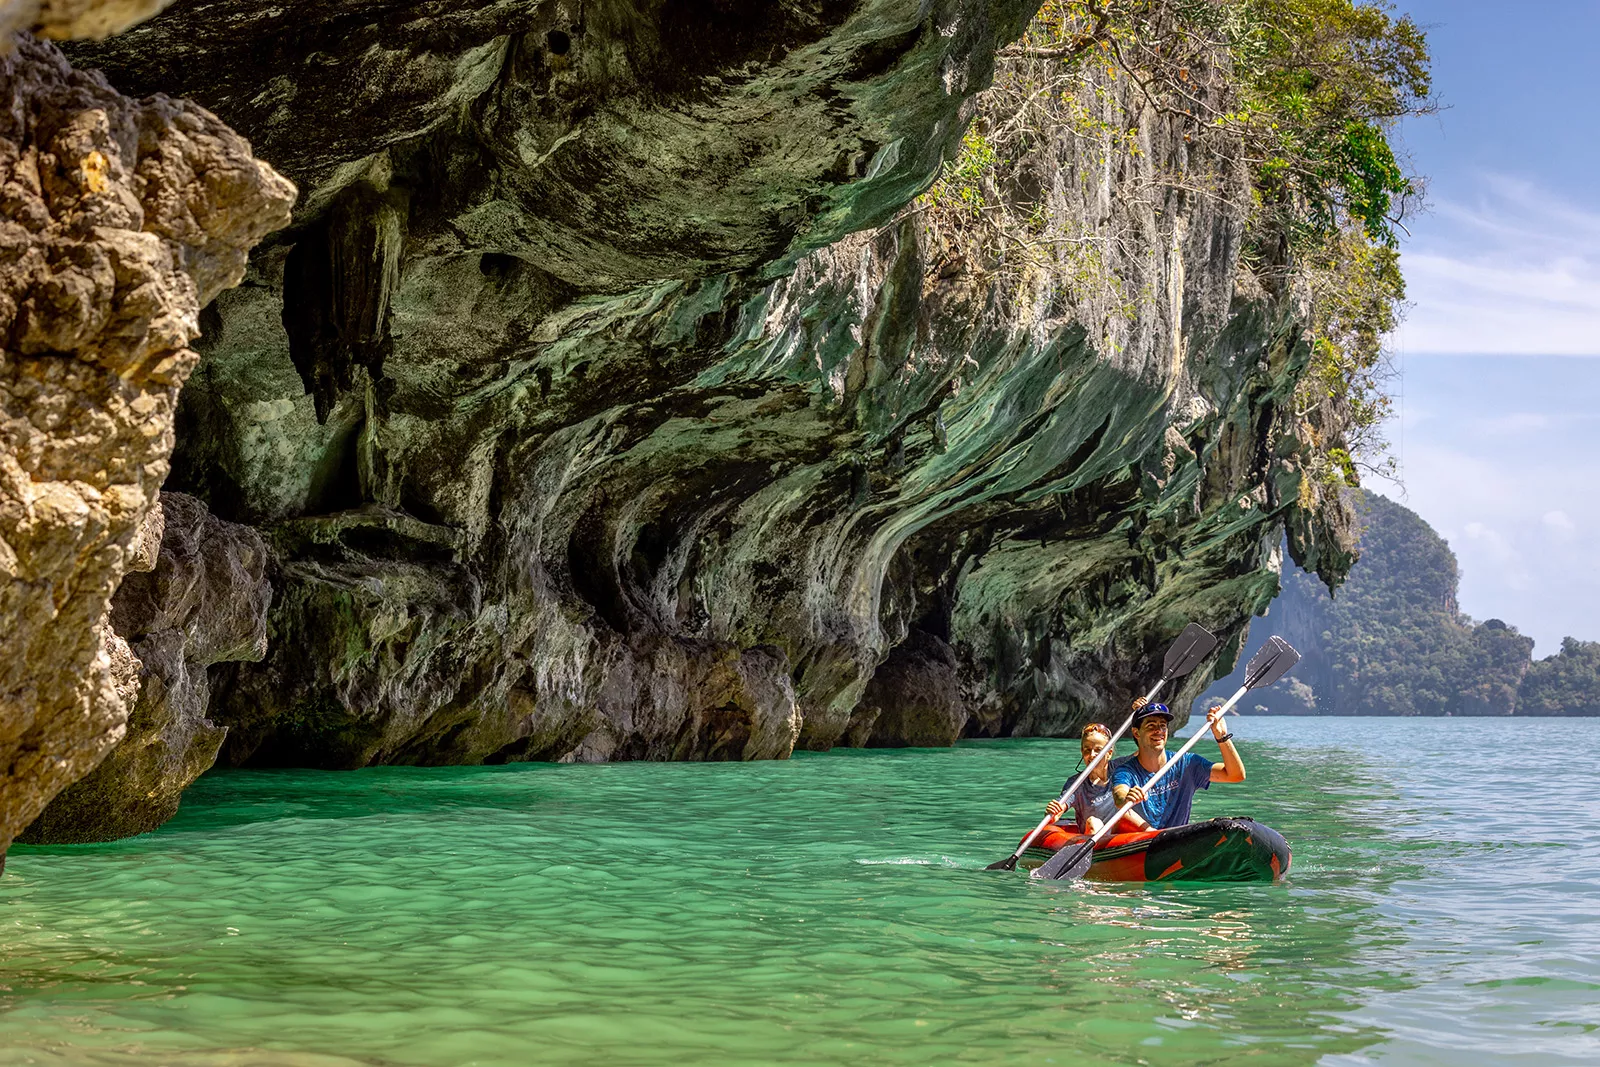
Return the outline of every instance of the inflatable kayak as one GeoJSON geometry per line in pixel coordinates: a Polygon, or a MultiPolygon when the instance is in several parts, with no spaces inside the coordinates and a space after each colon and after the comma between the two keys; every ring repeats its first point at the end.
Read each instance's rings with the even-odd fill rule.
{"type": "MultiPolygon", "coordinates": [[[[1282,834],[1249,818],[1223,817],[1164,830],[1111,834],[1096,846],[1091,866],[1084,877],[1094,880],[1124,882],[1184,881],[1232,882],[1277,881],[1289,871],[1292,852],[1282,834]]],[[[1073,829],[1053,825],[1024,854],[1038,864],[1060,848],[1086,840],[1073,829]]]]}

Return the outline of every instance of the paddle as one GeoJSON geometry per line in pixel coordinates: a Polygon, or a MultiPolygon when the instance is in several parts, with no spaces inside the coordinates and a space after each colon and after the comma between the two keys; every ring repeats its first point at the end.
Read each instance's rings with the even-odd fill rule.
{"type": "MultiPolygon", "coordinates": [[[[1299,661],[1299,653],[1283,639],[1274,635],[1248,663],[1244,683],[1224,704],[1219,719],[1230,712],[1247,691],[1275,683],[1299,661]]],[[[1106,836],[1138,802],[1129,800],[1095,834],[1076,846],[1064,847],[1031,874],[1033,878],[1060,880],[1080,879],[1092,864],[1094,846],[1106,836]]],[[[1198,730],[1142,787],[1146,795],[1208,731],[1198,730]]]]}
{"type": "MultiPolygon", "coordinates": [[[[1152,701],[1169,681],[1192,671],[1217,645],[1216,637],[1196,623],[1190,623],[1168,649],[1163,662],[1163,674],[1143,700],[1144,704],[1152,701]]],[[[1092,761],[1067,787],[1058,799],[1064,806],[1067,800],[1102,762],[1113,755],[1116,743],[1131,725],[1133,717],[1132,712],[1092,761]]],[[[988,870],[1014,870],[1020,857],[1036,838],[1050,823],[1055,816],[1047,815],[1026,838],[1011,856],[986,866],[988,870]]]]}

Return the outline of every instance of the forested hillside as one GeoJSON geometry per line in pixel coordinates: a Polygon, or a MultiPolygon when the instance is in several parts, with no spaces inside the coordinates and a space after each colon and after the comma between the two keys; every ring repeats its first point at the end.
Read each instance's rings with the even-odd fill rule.
{"type": "MultiPolygon", "coordinates": [[[[1305,656],[1293,676],[1252,697],[1258,711],[1284,714],[1396,715],[1600,715],[1600,643],[1566,638],[1559,654],[1533,661],[1534,640],[1499,618],[1476,622],[1458,611],[1458,562],[1446,542],[1414,512],[1381,496],[1363,492],[1356,503],[1362,520],[1361,558],[1334,597],[1318,578],[1288,564],[1280,593],[1265,617],[1253,621],[1245,651],[1252,652],[1271,632],[1285,635],[1305,656]]],[[[1205,699],[1229,692],[1239,683],[1232,676],[1209,689],[1205,699]]]]}

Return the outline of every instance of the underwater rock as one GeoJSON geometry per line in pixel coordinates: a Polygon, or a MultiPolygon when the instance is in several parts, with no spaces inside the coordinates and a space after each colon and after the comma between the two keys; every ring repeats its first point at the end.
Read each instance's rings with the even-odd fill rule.
{"type": "Polygon", "coordinates": [[[247,143],[194,104],[158,96],[138,101],[119,95],[100,76],[73,70],[55,47],[20,35],[0,66],[0,327],[0,648],[0,849],[35,818],[57,791],[93,768],[124,732],[135,666],[105,622],[110,597],[139,555],[137,544],[167,470],[178,391],[199,357],[189,347],[203,305],[242,276],[249,247],[287,221],[294,194],[291,184],[251,156],[247,143]]]}

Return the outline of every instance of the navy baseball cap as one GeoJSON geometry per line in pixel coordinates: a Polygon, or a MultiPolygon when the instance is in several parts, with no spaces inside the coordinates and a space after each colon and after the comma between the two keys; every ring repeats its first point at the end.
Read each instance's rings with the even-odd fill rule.
{"type": "Polygon", "coordinates": [[[1159,703],[1152,703],[1144,706],[1133,714],[1133,724],[1136,728],[1146,720],[1153,717],[1160,717],[1170,722],[1173,718],[1173,714],[1165,704],[1159,703]]]}

